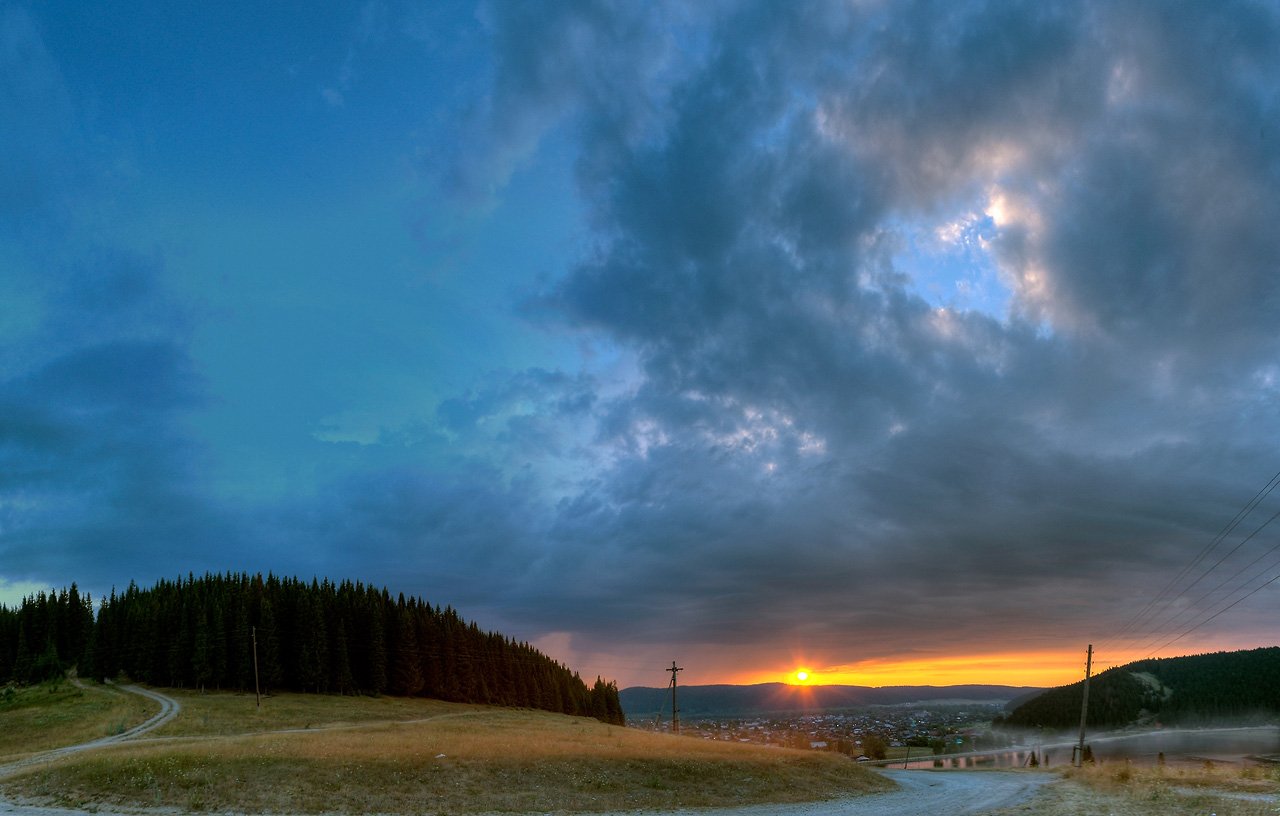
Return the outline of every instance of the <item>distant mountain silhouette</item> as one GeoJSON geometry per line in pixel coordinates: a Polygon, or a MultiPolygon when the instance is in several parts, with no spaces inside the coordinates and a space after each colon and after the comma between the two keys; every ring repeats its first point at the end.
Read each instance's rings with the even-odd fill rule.
{"type": "MultiPolygon", "coordinates": [[[[1273,718],[1280,713],[1280,646],[1250,650],[1138,661],[1102,672],[1091,680],[1087,723],[1092,727],[1112,728],[1144,723],[1199,724],[1229,720],[1273,718]]],[[[1013,707],[1004,724],[1019,727],[1071,728],[1079,726],[1083,680],[1071,685],[1050,689],[1013,707]]]]}
{"type": "MultiPolygon", "coordinates": [[[[780,683],[749,685],[723,685],[679,686],[678,701],[682,718],[690,719],[713,716],[750,716],[771,713],[836,710],[869,706],[956,700],[1002,703],[1042,689],[994,685],[919,686],[872,687],[841,685],[796,686],[780,683]]],[[[671,704],[669,688],[630,687],[619,691],[619,698],[627,717],[647,718],[661,712],[670,715],[671,704]]]]}

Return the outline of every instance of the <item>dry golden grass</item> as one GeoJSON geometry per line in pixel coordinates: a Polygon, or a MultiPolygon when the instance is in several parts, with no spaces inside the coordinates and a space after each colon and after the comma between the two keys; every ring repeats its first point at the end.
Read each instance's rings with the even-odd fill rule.
{"type": "Polygon", "coordinates": [[[8,792],[71,806],[152,805],[197,811],[401,813],[579,812],[807,801],[886,789],[892,784],[843,757],[832,754],[771,749],[649,733],[541,712],[454,705],[427,701],[359,701],[315,697],[296,700],[297,710],[282,705],[249,735],[231,734],[237,717],[222,714],[223,699],[206,706],[184,697],[184,718],[192,714],[201,726],[175,724],[176,738],[151,740],[72,758],[12,780],[8,792]],[[408,715],[405,723],[370,723],[327,729],[321,727],[393,711],[408,715]],[[305,730],[264,733],[264,725],[305,730]],[[203,729],[208,737],[189,733],[203,729]]]}
{"type": "Polygon", "coordinates": [[[430,700],[389,697],[347,697],[285,693],[263,697],[261,709],[256,706],[254,694],[220,693],[201,693],[165,689],[166,694],[183,705],[180,717],[153,733],[157,736],[198,736],[241,735],[286,729],[311,729],[420,719],[458,711],[469,707],[430,700]]]}
{"type": "Polygon", "coordinates": [[[1075,816],[1092,813],[1129,816],[1274,816],[1280,803],[1280,769],[1263,767],[1183,765],[1162,768],[1111,763],[1063,771],[1064,783],[1047,787],[1034,799],[1022,805],[999,812],[999,816],[1075,816]]]}
{"type": "Polygon", "coordinates": [[[87,684],[81,687],[63,681],[38,686],[13,689],[11,693],[0,693],[0,765],[41,751],[85,742],[124,731],[144,721],[157,711],[155,702],[106,686],[87,684]]]}
{"type": "Polygon", "coordinates": [[[1199,789],[1221,791],[1272,794],[1280,792],[1280,766],[1243,766],[1232,763],[1179,763],[1161,767],[1114,762],[1069,769],[1065,772],[1066,778],[1076,779],[1095,789],[1110,791],[1157,791],[1165,789],[1199,789]]]}

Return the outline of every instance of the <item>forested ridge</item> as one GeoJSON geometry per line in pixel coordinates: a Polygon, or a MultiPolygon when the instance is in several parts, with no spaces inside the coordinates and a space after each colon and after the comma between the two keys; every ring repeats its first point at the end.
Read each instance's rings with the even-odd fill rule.
{"type": "Polygon", "coordinates": [[[254,637],[262,690],[431,697],[451,701],[525,707],[592,717],[617,725],[624,722],[616,684],[599,679],[589,688],[577,673],[529,646],[464,621],[456,611],[360,584],[229,573],[159,582],[148,590],[131,585],[96,604],[76,587],[27,597],[16,610],[0,605],[0,682],[37,683],[76,667],[80,677],[111,678],[124,675],[138,682],[177,688],[254,690],[254,637]]]}
{"type": "MultiPolygon", "coordinates": [[[[1245,651],[1223,652],[1184,657],[1141,660],[1100,673],[1091,680],[1087,722],[1091,727],[1112,728],[1154,720],[1166,724],[1196,724],[1254,716],[1280,714],[1280,647],[1267,647],[1245,651]]],[[[1084,681],[1046,691],[1016,707],[1002,722],[1011,726],[1065,728],[1079,725],[1084,681]]]]}

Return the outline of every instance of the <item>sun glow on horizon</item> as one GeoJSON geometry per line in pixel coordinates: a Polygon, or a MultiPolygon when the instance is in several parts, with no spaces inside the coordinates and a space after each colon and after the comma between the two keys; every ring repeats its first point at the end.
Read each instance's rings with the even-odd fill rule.
{"type": "MultiPolygon", "coordinates": [[[[1024,651],[949,654],[920,651],[899,655],[888,654],[852,662],[838,662],[838,656],[793,647],[789,657],[755,664],[755,669],[742,670],[739,660],[726,661],[697,676],[696,684],[730,684],[735,685],[780,684],[796,694],[808,694],[817,686],[842,685],[867,687],[993,685],[1036,688],[1051,688],[1076,683],[1084,677],[1085,649],[1083,644],[1079,649],[1031,649],[1024,651]]],[[[1147,652],[1121,645],[1103,650],[1094,649],[1092,668],[1094,674],[1147,657],[1147,652]]],[[[1175,657],[1223,650],[1256,648],[1266,642],[1243,638],[1238,642],[1194,642],[1174,652],[1155,655],[1159,657],[1175,657]]]]}
{"type": "Polygon", "coordinates": [[[777,682],[781,674],[786,684],[795,686],[850,685],[877,687],[900,685],[928,685],[941,686],[974,684],[1043,687],[1052,687],[1071,683],[1083,678],[1084,656],[1082,651],[1047,651],[978,655],[870,659],[854,663],[817,667],[811,666],[791,667],[782,672],[765,670],[741,673],[726,682],[744,684],[777,682]]]}

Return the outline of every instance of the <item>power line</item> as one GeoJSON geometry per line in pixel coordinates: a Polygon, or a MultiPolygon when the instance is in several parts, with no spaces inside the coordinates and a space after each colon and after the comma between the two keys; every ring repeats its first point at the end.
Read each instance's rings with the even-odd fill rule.
{"type": "MultiPolygon", "coordinates": [[[[1219,567],[1280,515],[1276,513],[1228,552],[1203,571],[1192,581],[1174,595],[1173,591],[1185,578],[1230,536],[1236,529],[1280,484],[1280,470],[1241,507],[1230,521],[1136,614],[1098,646],[1100,650],[1117,643],[1145,621],[1149,624],[1140,640],[1149,642],[1154,634],[1159,639],[1161,630],[1184,615],[1177,611],[1170,619],[1166,614],[1170,607],[1219,567]]],[[[1253,566],[1276,548],[1272,549],[1197,600],[1198,604],[1243,572],[1253,566]]],[[[1196,625],[1202,626],[1207,620],[1196,625]]]]}
{"type": "Polygon", "coordinates": [[[1200,628],[1253,595],[1280,579],[1280,572],[1278,574],[1222,609],[1216,612],[1194,626],[1188,629],[1151,652],[1148,656],[1162,650],[1168,646],[1200,628]]]}
{"type": "MultiPolygon", "coordinates": [[[[1224,586],[1280,548],[1280,544],[1277,544],[1194,601],[1188,609],[1177,611],[1162,623],[1155,624],[1139,639],[1143,641],[1159,640],[1165,636],[1161,629],[1173,629],[1180,625],[1178,621],[1190,610],[1194,616],[1197,607],[1224,586]]],[[[1280,511],[1277,511],[1227,553],[1219,559],[1194,582],[1183,590],[1171,603],[1183,597],[1197,584],[1215,570],[1280,516],[1280,511]]],[[[1266,570],[1261,570],[1241,583],[1246,585],[1266,570]]]]}
{"type": "MultiPolygon", "coordinates": [[[[1191,611],[1193,616],[1200,605],[1247,571],[1280,549],[1279,542],[1231,575],[1221,581],[1214,587],[1192,602],[1188,610],[1183,610],[1174,615],[1168,622],[1170,630],[1180,625],[1179,620],[1184,617],[1187,611],[1191,611]]],[[[1227,598],[1249,584],[1256,578],[1276,565],[1268,565],[1241,581],[1238,587],[1227,594],[1227,598]]],[[[1246,542],[1267,526],[1280,517],[1280,510],[1244,540],[1241,544],[1246,542]]],[[[1162,633],[1153,639],[1158,641],[1167,635],[1162,633]]],[[[1146,648],[1152,644],[1148,643],[1142,649],[1146,648]]]]}
{"type": "Polygon", "coordinates": [[[1280,484],[1280,471],[1277,471],[1235,514],[1222,530],[1214,536],[1178,574],[1135,615],[1111,636],[1101,643],[1100,650],[1117,641],[1127,632],[1133,631],[1146,616],[1158,607],[1148,619],[1157,620],[1173,604],[1180,599],[1218,565],[1206,569],[1202,574],[1175,596],[1170,597],[1170,593],[1203,560],[1224,541],[1280,484]]]}
{"type": "Polygon", "coordinates": [[[666,670],[672,674],[670,686],[672,703],[672,727],[673,733],[678,734],[680,730],[679,717],[679,710],[677,702],[677,673],[683,670],[683,667],[678,667],[676,661],[672,660],[671,668],[666,670]]]}

